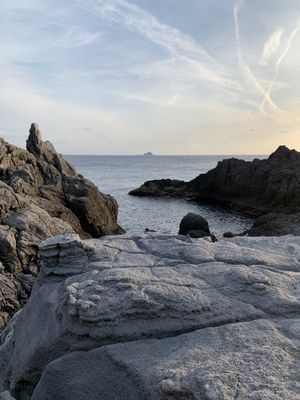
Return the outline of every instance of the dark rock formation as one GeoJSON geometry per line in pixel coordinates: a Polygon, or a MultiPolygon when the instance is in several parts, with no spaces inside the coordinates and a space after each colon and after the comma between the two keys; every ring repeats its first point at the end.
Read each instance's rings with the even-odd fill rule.
{"type": "Polygon", "coordinates": [[[193,238],[201,238],[209,236],[211,238],[212,242],[217,242],[217,240],[216,236],[210,233],[209,225],[206,219],[205,219],[201,216],[198,214],[192,213],[188,213],[182,220],[180,224],[179,233],[181,235],[189,236],[193,238]]]}
{"type": "Polygon", "coordinates": [[[180,224],[179,233],[179,234],[188,236],[195,238],[200,238],[205,237],[210,235],[210,231],[208,223],[206,219],[199,215],[194,213],[188,213],[182,220],[180,224]]]}
{"type": "Polygon", "coordinates": [[[233,158],[224,160],[218,163],[217,167],[204,174],[200,175],[189,182],[168,179],[148,181],[139,188],[132,191],[128,194],[138,196],[163,196],[178,197],[199,202],[214,203],[221,204],[232,209],[243,211],[258,216],[273,213],[270,217],[258,221],[260,228],[245,233],[263,235],[269,234],[270,222],[276,212],[277,225],[276,229],[272,229],[272,234],[281,235],[288,233],[299,234],[299,228],[293,215],[300,211],[300,153],[294,150],[290,150],[284,146],[280,146],[268,159],[262,160],[256,159],[250,162],[233,158]],[[277,214],[286,215],[281,217],[277,214]]]}
{"type": "Polygon", "coordinates": [[[255,222],[252,228],[243,233],[252,236],[278,236],[290,234],[300,236],[300,212],[296,213],[289,214],[273,213],[269,213],[258,218],[255,222]]]}
{"type": "MultiPolygon", "coordinates": [[[[188,192],[189,190],[188,185],[186,182],[179,180],[164,179],[160,180],[153,180],[145,182],[142,186],[129,192],[129,195],[144,197],[148,196],[163,197],[167,196],[174,197],[181,197],[188,198],[188,192]]],[[[190,195],[192,196],[193,194],[191,191],[190,195]]]]}
{"type": "Polygon", "coordinates": [[[65,160],[62,155],[58,154],[51,143],[42,141],[40,130],[36,124],[32,124],[27,142],[27,151],[16,147],[0,139],[0,261],[3,265],[3,270],[0,274],[0,292],[4,290],[4,294],[13,292],[13,301],[0,302],[0,328],[19,305],[15,295],[17,290],[19,302],[23,303],[30,292],[30,288],[33,283],[32,275],[36,275],[38,271],[37,260],[37,249],[40,242],[54,235],[72,232],[77,232],[83,238],[98,237],[109,234],[123,233],[122,229],[117,223],[118,205],[113,197],[101,193],[93,183],[80,176],[72,165],[65,160]]]}

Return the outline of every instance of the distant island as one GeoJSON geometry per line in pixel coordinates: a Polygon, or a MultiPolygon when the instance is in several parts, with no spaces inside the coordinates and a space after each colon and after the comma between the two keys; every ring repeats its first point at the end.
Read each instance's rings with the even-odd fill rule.
{"type": "Polygon", "coordinates": [[[155,155],[151,152],[148,152],[144,153],[144,156],[153,156],[155,155]]]}

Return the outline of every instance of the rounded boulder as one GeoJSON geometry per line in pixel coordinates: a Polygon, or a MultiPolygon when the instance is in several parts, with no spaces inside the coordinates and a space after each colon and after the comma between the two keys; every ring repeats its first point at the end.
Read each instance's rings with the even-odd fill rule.
{"type": "Polygon", "coordinates": [[[210,236],[210,232],[209,225],[206,219],[201,216],[201,215],[193,213],[188,213],[182,220],[180,224],[179,230],[179,234],[188,236],[195,238],[201,238],[206,236],[210,236]]]}

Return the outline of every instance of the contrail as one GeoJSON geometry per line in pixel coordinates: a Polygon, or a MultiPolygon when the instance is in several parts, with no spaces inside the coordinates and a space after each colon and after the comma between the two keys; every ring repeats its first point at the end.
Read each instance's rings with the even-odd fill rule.
{"type": "MultiPolygon", "coordinates": [[[[240,43],[240,37],[239,16],[239,12],[240,8],[239,5],[240,1],[236,1],[234,8],[235,35],[237,53],[239,64],[242,70],[249,81],[251,81],[258,91],[261,93],[265,100],[275,111],[280,111],[279,107],[275,104],[271,98],[270,94],[263,88],[254,75],[252,71],[248,65],[247,65],[243,59],[240,43]]],[[[266,115],[264,109],[260,107],[261,112],[266,115]]]]}
{"type": "Polygon", "coordinates": [[[287,44],[285,48],[276,63],[275,70],[275,74],[273,79],[269,86],[268,91],[267,91],[262,103],[260,107],[260,111],[263,111],[266,103],[267,101],[267,97],[265,96],[270,96],[274,85],[275,83],[278,79],[280,66],[284,59],[288,53],[292,44],[293,40],[299,31],[300,29],[300,17],[299,19],[296,28],[294,29],[288,39],[287,44]]]}

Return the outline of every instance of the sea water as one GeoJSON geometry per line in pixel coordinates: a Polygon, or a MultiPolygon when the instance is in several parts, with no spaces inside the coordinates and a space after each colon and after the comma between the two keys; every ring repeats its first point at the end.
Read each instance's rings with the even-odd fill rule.
{"type": "MultiPolygon", "coordinates": [[[[65,158],[71,162],[82,175],[95,183],[102,192],[112,194],[119,203],[119,223],[129,233],[140,234],[147,228],[163,233],[177,234],[181,219],[189,212],[199,213],[208,220],[212,232],[219,236],[226,231],[242,232],[253,224],[253,218],[218,207],[193,203],[178,199],[142,197],[129,196],[127,192],[138,187],[147,180],[167,178],[184,180],[188,181],[203,173],[215,167],[219,161],[230,156],[124,156],[70,155],[65,158]]],[[[237,156],[249,161],[255,158],[263,158],[258,156],[237,156]]]]}

